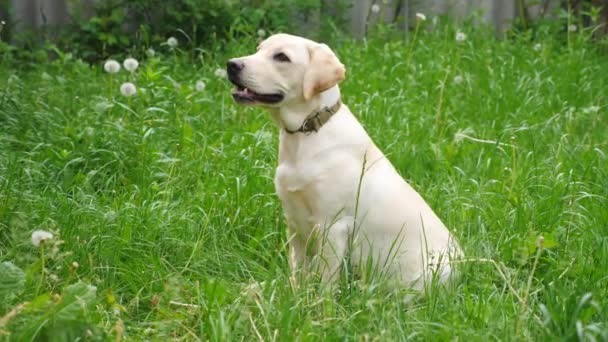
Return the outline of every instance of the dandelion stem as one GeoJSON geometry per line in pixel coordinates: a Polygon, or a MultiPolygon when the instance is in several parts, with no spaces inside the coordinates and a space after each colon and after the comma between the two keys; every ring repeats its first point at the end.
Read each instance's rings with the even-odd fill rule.
{"type": "Polygon", "coordinates": [[[417,21],[415,28],[414,35],[410,44],[408,52],[407,61],[406,65],[409,65],[410,61],[411,62],[414,46],[416,42],[419,29],[420,25],[420,21],[417,21]]]}
{"type": "MultiPolygon", "coordinates": [[[[114,82],[113,78],[114,78],[113,74],[110,74],[110,77],[108,83],[108,97],[112,102],[113,96],[112,97],[114,82]]],[[[111,115],[112,113],[113,106],[109,106],[108,111],[108,115],[111,115]]]]}
{"type": "Polygon", "coordinates": [[[37,294],[38,296],[41,292],[45,278],[45,257],[44,242],[41,242],[40,245],[41,265],[41,272],[40,279],[37,290],[37,294]]]}

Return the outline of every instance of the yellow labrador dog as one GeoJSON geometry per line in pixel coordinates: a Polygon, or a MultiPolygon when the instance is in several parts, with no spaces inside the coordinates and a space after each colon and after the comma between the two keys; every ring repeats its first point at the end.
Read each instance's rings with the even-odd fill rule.
{"type": "Polygon", "coordinates": [[[420,195],[403,179],[373,141],[346,105],[342,103],[338,83],[345,78],[345,68],[328,46],[303,38],[286,34],[275,34],[259,44],[257,52],[251,55],[228,60],[227,73],[230,80],[236,87],[232,93],[234,100],[242,104],[262,106],[268,110],[280,128],[279,159],[275,177],[275,187],[283,206],[290,233],[290,267],[294,273],[301,270],[309,270],[315,264],[323,282],[328,283],[336,279],[342,264],[347,261],[356,270],[371,266],[405,286],[421,291],[433,279],[445,284],[454,270],[449,261],[462,256],[461,249],[446,227],[420,195]]]}

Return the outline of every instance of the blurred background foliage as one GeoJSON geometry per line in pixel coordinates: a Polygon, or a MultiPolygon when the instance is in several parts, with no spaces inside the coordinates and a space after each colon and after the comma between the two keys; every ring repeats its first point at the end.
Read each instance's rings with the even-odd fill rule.
{"type": "MultiPolygon", "coordinates": [[[[165,41],[172,35],[179,39],[181,48],[191,48],[199,46],[220,44],[229,37],[236,38],[256,32],[258,28],[271,28],[275,30],[288,30],[289,17],[285,15],[288,10],[288,1],[264,1],[256,0],[236,1],[214,0],[180,0],[174,1],[152,0],[107,0],[94,2],[92,10],[79,6],[71,6],[69,21],[60,19],[58,24],[25,25],[21,22],[7,22],[2,33],[3,46],[0,46],[0,52],[13,52],[27,58],[32,58],[33,47],[47,44],[51,42],[60,50],[69,51],[88,61],[94,61],[125,52],[141,53],[148,47],[165,41]]],[[[9,7],[4,3],[5,13],[9,7]]]]}
{"type": "Polygon", "coordinates": [[[503,38],[513,31],[530,30],[533,34],[539,27],[557,34],[565,32],[571,24],[594,28],[597,37],[602,38],[607,31],[608,0],[432,0],[428,1],[408,0],[214,0],[82,0],[0,0],[0,19],[4,21],[0,34],[0,55],[9,54],[23,60],[41,61],[57,55],[57,50],[68,51],[89,62],[99,61],[115,55],[140,55],[149,47],[165,42],[170,35],[179,39],[181,49],[203,49],[207,46],[222,47],[227,39],[262,38],[257,33],[288,32],[323,40],[339,35],[363,38],[386,27],[394,28],[405,38],[415,25],[417,12],[424,13],[431,19],[439,15],[455,22],[472,21],[475,25],[486,24],[494,26],[497,38],[503,38]]]}

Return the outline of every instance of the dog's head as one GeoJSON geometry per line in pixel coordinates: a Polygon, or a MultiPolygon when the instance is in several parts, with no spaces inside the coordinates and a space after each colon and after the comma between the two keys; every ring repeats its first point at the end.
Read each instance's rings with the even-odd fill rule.
{"type": "Polygon", "coordinates": [[[256,53],[248,56],[230,59],[227,63],[227,73],[230,80],[236,87],[231,94],[238,103],[278,107],[290,103],[309,100],[321,92],[333,87],[345,77],[345,69],[336,56],[328,46],[303,38],[286,34],[275,34],[260,43],[256,53]]]}

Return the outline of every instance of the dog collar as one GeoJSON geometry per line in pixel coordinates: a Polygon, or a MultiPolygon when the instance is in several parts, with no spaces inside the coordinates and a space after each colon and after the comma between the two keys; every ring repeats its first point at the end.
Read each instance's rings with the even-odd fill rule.
{"type": "Polygon", "coordinates": [[[340,109],[341,105],[341,100],[339,99],[333,106],[329,107],[325,107],[321,109],[310,114],[304,121],[300,127],[296,130],[290,130],[285,128],[286,133],[294,134],[299,132],[303,133],[308,134],[312,132],[317,132],[324,124],[328,122],[335,113],[340,109]]]}

